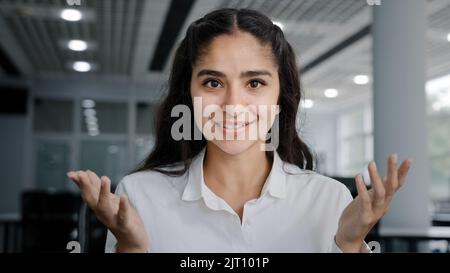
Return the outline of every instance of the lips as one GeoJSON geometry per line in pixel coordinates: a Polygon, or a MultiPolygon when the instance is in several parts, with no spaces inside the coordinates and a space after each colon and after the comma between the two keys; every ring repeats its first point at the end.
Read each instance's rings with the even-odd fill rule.
{"type": "Polygon", "coordinates": [[[236,129],[241,128],[248,125],[248,123],[239,123],[235,124],[222,124],[222,127],[228,129],[236,129]]]}
{"type": "Polygon", "coordinates": [[[251,124],[255,122],[256,120],[249,122],[239,122],[235,123],[227,122],[215,122],[216,126],[221,127],[225,130],[229,131],[233,131],[246,127],[251,124]]]}

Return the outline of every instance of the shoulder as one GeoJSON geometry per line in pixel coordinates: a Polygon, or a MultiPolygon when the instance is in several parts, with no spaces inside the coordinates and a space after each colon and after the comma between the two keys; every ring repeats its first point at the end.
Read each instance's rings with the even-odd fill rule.
{"type": "Polygon", "coordinates": [[[352,199],[351,193],[347,187],[342,183],[334,179],[310,170],[305,170],[301,169],[297,166],[288,163],[284,163],[283,171],[286,175],[286,181],[289,188],[295,192],[308,192],[308,194],[312,194],[314,196],[320,197],[328,199],[334,199],[339,202],[347,202],[352,199]]]}
{"type": "Polygon", "coordinates": [[[124,176],[120,182],[118,183],[116,192],[124,192],[130,195],[135,196],[143,193],[148,194],[161,194],[175,191],[179,191],[185,183],[186,173],[179,176],[174,176],[163,173],[153,170],[146,170],[137,172],[124,176]]]}

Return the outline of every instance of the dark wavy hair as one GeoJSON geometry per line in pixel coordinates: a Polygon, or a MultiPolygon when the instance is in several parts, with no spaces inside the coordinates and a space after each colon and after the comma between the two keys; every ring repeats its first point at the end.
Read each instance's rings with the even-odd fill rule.
{"type": "Polygon", "coordinates": [[[296,129],[296,118],[302,94],[300,88],[299,71],[296,64],[296,57],[292,48],[285,38],[281,29],[277,26],[266,16],[254,10],[242,9],[220,9],[209,13],[191,24],[187,29],[185,37],[177,48],[171,69],[167,94],[160,106],[155,117],[156,140],[154,148],[150,154],[133,172],[148,170],[153,170],[175,176],[184,174],[189,167],[193,158],[206,146],[206,139],[196,140],[174,140],[171,136],[171,126],[178,119],[171,116],[172,107],[179,104],[186,105],[191,109],[191,128],[198,130],[195,124],[193,106],[190,89],[193,66],[212,40],[219,35],[230,34],[237,29],[251,34],[263,44],[270,45],[278,68],[280,91],[278,102],[281,111],[278,116],[279,120],[279,144],[276,150],[282,160],[304,169],[312,170],[314,166],[313,154],[308,147],[300,138],[296,129]],[[181,168],[167,168],[175,165],[181,166],[181,168]]]}

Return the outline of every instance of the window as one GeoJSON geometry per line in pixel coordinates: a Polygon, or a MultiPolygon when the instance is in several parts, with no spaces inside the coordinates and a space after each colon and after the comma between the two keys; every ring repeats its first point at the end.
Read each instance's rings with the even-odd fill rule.
{"type": "Polygon", "coordinates": [[[91,169],[99,175],[108,175],[115,184],[139,163],[147,157],[154,145],[154,124],[155,104],[143,102],[135,103],[136,115],[133,121],[135,126],[129,126],[129,119],[135,110],[129,107],[130,101],[126,98],[111,101],[106,99],[79,98],[75,96],[71,98],[52,98],[40,97],[34,99],[33,116],[33,167],[36,187],[42,189],[73,190],[77,189],[69,180],[66,175],[68,170],[77,169],[91,169]],[[132,128],[136,128],[133,133],[132,128]]]}
{"type": "Polygon", "coordinates": [[[34,117],[33,121],[34,127],[33,127],[35,132],[53,132],[57,133],[66,132],[72,132],[73,128],[73,104],[72,100],[62,99],[34,98],[34,117]]]}
{"type": "Polygon", "coordinates": [[[337,172],[339,176],[348,176],[352,177],[359,173],[362,173],[366,167],[369,161],[373,159],[373,151],[372,116],[370,107],[366,106],[343,112],[338,118],[338,145],[337,149],[338,167],[337,172]]]}
{"type": "Polygon", "coordinates": [[[136,128],[137,134],[146,134],[146,135],[155,133],[154,132],[154,119],[156,111],[156,105],[151,104],[147,103],[138,103],[137,106],[137,115],[136,128]]]}
{"type": "Polygon", "coordinates": [[[69,160],[70,154],[69,143],[63,140],[37,139],[34,146],[35,152],[35,171],[36,187],[40,189],[50,189],[61,190],[65,188],[65,183],[67,180],[66,174],[69,169],[69,160]]]}
{"type": "Polygon", "coordinates": [[[155,140],[155,133],[154,122],[156,111],[157,106],[153,104],[140,102],[137,105],[136,135],[135,146],[135,163],[138,164],[142,162],[146,158],[153,148],[155,140]]]}
{"type": "Polygon", "coordinates": [[[141,163],[149,154],[153,148],[155,143],[154,137],[155,136],[151,135],[146,137],[144,136],[136,138],[135,145],[135,154],[136,152],[135,163],[137,164],[141,163]]]}
{"type": "Polygon", "coordinates": [[[105,175],[109,177],[113,184],[117,184],[120,180],[128,172],[128,155],[127,144],[125,140],[121,141],[115,140],[100,140],[97,139],[93,140],[82,140],[80,146],[80,168],[83,170],[89,169],[95,172],[100,176],[105,175]]]}
{"type": "Polygon", "coordinates": [[[123,134],[127,133],[127,119],[128,115],[126,102],[110,102],[96,101],[89,99],[84,99],[81,103],[81,112],[80,110],[81,118],[80,117],[82,132],[94,136],[104,133],[116,133],[123,134]]]}
{"type": "Polygon", "coordinates": [[[129,136],[128,120],[129,114],[127,101],[96,101],[89,99],[76,100],[75,98],[56,99],[50,98],[35,98],[34,103],[33,119],[34,147],[33,167],[36,187],[42,189],[52,188],[61,190],[74,188],[66,176],[67,171],[73,169],[90,169],[95,171],[100,175],[108,175],[115,184],[123,177],[129,169],[130,165],[127,137],[129,136]],[[74,111],[80,108],[79,115],[74,115],[74,111]],[[81,124],[75,127],[74,124],[81,124]]]}
{"type": "Polygon", "coordinates": [[[430,187],[431,198],[435,201],[445,201],[450,199],[450,75],[448,76],[433,80],[427,83],[426,89],[427,93],[427,105],[429,132],[429,147],[432,181],[430,187]]]}
{"type": "Polygon", "coordinates": [[[36,188],[43,189],[48,189],[63,190],[67,181],[66,174],[70,167],[71,138],[74,130],[73,114],[74,106],[73,100],[69,99],[51,98],[46,98],[36,97],[33,101],[33,131],[34,135],[33,156],[33,176],[35,180],[36,188]]]}

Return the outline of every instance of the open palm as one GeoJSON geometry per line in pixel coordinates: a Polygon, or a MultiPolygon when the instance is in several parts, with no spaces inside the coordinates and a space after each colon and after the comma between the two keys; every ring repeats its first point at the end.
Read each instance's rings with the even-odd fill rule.
{"type": "Polygon", "coordinates": [[[111,182],[109,178],[105,176],[99,178],[93,171],[73,171],[68,173],[68,177],[71,178],[80,189],[82,198],[93,211],[100,222],[102,222],[114,235],[118,242],[116,252],[146,252],[148,249],[148,241],[144,226],[137,212],[130,204],[126,195],[118,196],[112,193],[110,189],[111,182]]]}
{"type": "Polygon", "coordinates": [[[388,159],[388,171],[387,176],[381,178],[378,172],[375,162],[371,161],[368,168],[371,181],[372,188],[368,191],[360,174],[356,178],[356,183],[358,195],[344,210],[340,218],[339,223],[338,231],[336,235],[336,241],[338,245],[342,250],[352,252],[357,252],[361,249],[363,240],[371,229],[382,217],[388,211],[390,203],[398,189],[405,183],[406,176],[411,164],[410,160],[404,160],[397,170],[397,155],[390,155],[388,159]]]}

